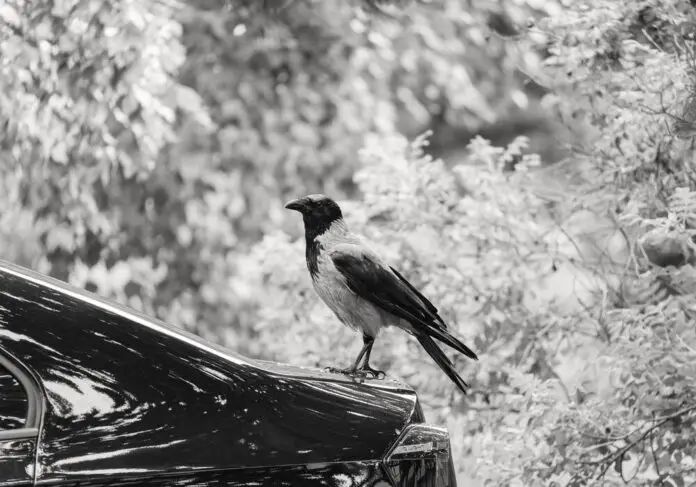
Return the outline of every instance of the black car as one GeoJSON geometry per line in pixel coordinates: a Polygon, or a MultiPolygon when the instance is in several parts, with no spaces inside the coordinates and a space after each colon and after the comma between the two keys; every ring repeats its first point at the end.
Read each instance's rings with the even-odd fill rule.
{"type": "Polygon", "coordinates": [[[373,379],[359,384],[346,376],[245,358],[205,340],[74,287],[17,266],[0,262],[0,486],[46,485],[247,486],[456,486],[447,431],[426,424],[415,391],[397,382],[373,379]]]}

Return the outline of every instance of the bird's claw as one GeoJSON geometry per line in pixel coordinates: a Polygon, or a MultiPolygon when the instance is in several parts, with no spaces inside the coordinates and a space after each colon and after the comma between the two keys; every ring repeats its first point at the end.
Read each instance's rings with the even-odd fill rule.
{"type": "Polygon", "coordinates": [[[326,367],[324,370],[331,373],[335,373],[345,375],[354,375],[356,371],[355,369],[349,367],[344,369],[333,367],[326,367]]]}
{"type": "Polygon", "coordinates": [[[369,376],[376,379],[383,379],[387,376],[385,372],[368,367],[364,367],[359,369],[355,369],[351,367],[343,369],[334,367],[326,367],[324,370],[328,372],[351,376],[351,377],[356,378],[364,379],[369,376]]]}
{"type": "Polygon", "coordinates": [[[374,369],[370,367],[364,367],[358,372],[360,372],[364,375],[370,374],[373,378],[381,380],[386,378],[386,373],[383,371],[374,369]]]}

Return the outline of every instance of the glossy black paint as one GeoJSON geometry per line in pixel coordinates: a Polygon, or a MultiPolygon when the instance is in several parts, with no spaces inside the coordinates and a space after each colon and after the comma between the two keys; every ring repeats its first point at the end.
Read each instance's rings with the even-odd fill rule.
{"type": "Polygon", "coordinates": [[[122,479],[113,476],[99,480],[74,482],[60,485],[80,487],[105,486],[182,487],[248,487],[256,486],[283,487],[391,487],[388,478],[379,462],[349,462],[340,463],[260,468],[237,470],[211,471],[173,475],[133,477],[122,479]]]}
{"type": "Polygon", "coordinates": [[[35,451],[36,439],[16,439],[14,440],[0,440],[0,485],[31,485],[33,480],[32,476],[35,457],[35,451]]]}
{"type": "Polygon", "coordinates": [[[379,462],[407,423],[419,415],[414,392],[396,383],[377,380],[376,385],[356,384],[349,379],[305,369],[256,362],[214,347],[201,339],[54,280],[4,263],[0,264],[0,352],[7,350],[28,366],[39,378],[48,400],[38,455],[38,482],[87,485],[103,481],[132,483],[111,485],[145,485],[137,478],[177,474],[181,478],[146,485],[190,485],[209,475],[204,485],[373,485],[383,481],[379,462]],[[355,471],[354,479],[345,471],[355,471]]]}
{"type": "Polygon", "coordinates": [[[412,425],[407,429],[398,445],[399,452],[396,445],[388,454],[386,465],[391,477],[396,485],[403,486],[443,487],[453,485],[455,477],[453,465],[451,461],[449,436],[445,430],[440,429],[436,431],[431,427],[423,425],[412,425]],[[427,451],[411,451],[403,449],[412,446],[418,446],[426,443],[433,443],[433,450],[427,451]]]}
{"type": "Polygon", "coordinates": [[[0,364],[0,396],[2,400],[0,403],[0,431],[19,428],[24,426],[27,410],[27,397],[18,381],[0,364]]]}

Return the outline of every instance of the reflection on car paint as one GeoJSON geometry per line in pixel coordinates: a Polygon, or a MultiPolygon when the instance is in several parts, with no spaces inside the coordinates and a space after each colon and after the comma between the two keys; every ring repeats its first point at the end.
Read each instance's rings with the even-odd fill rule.
{"type": "MultiPolygon", "coordinates": [[[[184,470],[195,471],[244,468],[250,482],[262,482],[273,471],[273,485],[372,485],[384,480],[382,468],[366,461],[381,458],[412,415],[416,399],[414,394],[395,387],[378,390],[343,379],[313,381],[292,377],[292,368],[283,368],[287,376],[279,377],[270,369],[255,366],[253,361],[231,360],[220,353],[180,337],[177,332],[163,334],[121,314],[56,289],[37,285],[0,269],[0,283],[7,292],[0,294],[0,347],[7,345],[20,360],[31,363],[46,391],[48,406],[38,458],[38,479],[95,481],[104,476],[170,475],[184,470]],[[340,462],[342,473],[333,476],[331,462],[340,462]],[[351,465],[355,474],[346,476],[346,465],[351,465]]],[[[210,473],[210,482],[225,482],[230,473],[210,473]]],[[[170,479],[161,485],[191,485],[170,479]]],[[[205,485],[248,485],[236,482],[205,485]]]]}
{"type": "Polygon", "coordinates": [[[31,439],[19,439],[15,440],[0,440],[0,484],[5,483],[9,484],[13,482],[26,482],[32,480],[31,474],[33,465],[35,440],[31,439]]]}
{"type": "Polygon", "coordinates": [[[5,370],[0,363],[0,398],[2,398],[2,402],[0,402],[0,431],[19,428],[24,426],[27,410],[27,398],[19,382],[5,370]]]}
{"type": "MultiPolygon", "coordinates": [[[[157,487],[161,486],[182,487],[204,486],[215,487],[231,486],[238,487],[266,486],[283,487],[390,487],[391,485],[380,466],[374,462],[352,462],[348,463],[307,465],[292,467],[272,467],[256,469],[232,470],[213,472],[201,472],[194,474],[166,475],[156,478],[133,477],[129,479],[110,481],[106,484],[95,480],[79,483],[80,487],[104,485],[123,487],[132,486],[157,487]]],[[[113,477],[119,478],[117,472],[113,477]]]]}

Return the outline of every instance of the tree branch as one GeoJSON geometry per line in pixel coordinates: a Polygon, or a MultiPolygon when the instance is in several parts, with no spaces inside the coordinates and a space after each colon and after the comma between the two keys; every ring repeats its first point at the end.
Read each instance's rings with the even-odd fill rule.
{"type": "MultiPolygon", "coordinates": [[[[658,476],[658,479],[662,479],[662,475],[659,468],[657,456],[654,447],[654,430],[650,430],[650,447],[652,455],[653,460],[655,465],[656,472],[658,476]]],[[[655,423],[655,419],[653,414],[653,424],[655,423]]]]}
{"type": "MultiPolygon", "coordinates": [[[[648,428],[644,431],[634,440],[629,442],[624,446],[614,452],[594,461],[580,462],[585,464],[604,465],[597,477],[598,480],[602,478],[613,464],[633,448],[653,434],[653,432],[668,422],[696,410],[696,405],[693,405],[666,416],[660,417],[658,422],[656,417],[653,420],[653,425],[648,428]]],[[[617,440],[627,438],[632,434],[630,433],[624,437],[614,438],[617,440]]]]}

